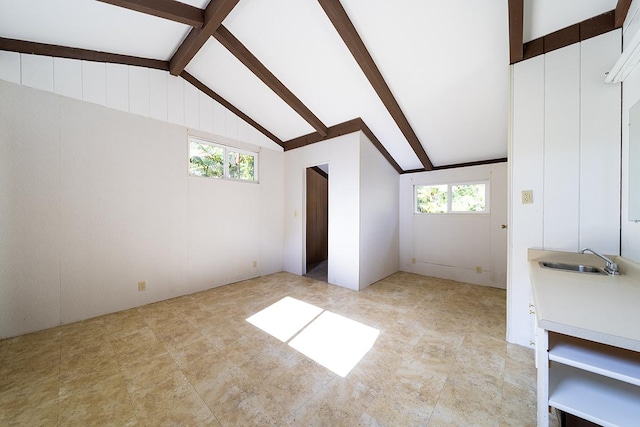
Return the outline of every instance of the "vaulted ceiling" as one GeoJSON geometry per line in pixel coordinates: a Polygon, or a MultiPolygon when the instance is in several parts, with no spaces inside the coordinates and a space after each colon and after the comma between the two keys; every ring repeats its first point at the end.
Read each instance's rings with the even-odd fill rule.
{"type": "MultiPolygon", "coordinates": [[[[629,9],[629,0],[466,0],[444,1],[407,0],[210,0],[0,0],[0,49],[164,69],[183,78],[231,110],[286,150],[338,135],[362,129],[398,171],[428,170],[462,164],[495,161],[507,157],[509,64],[544,49],[544,36],[615,9],[629,9]]],[[[613,11],[610,25],[608,18],[600,18],[600,32],[617,23],[613,11]]]]}

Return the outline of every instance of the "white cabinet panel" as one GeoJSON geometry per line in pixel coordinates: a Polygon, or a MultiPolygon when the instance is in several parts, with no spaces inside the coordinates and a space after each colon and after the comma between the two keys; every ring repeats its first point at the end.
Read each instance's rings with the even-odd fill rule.
{"type": "Polygon", "coordinates": [[[581,47],[581,93],[580,198],[580,248],[589,247],[606,254],[618,255],[619,251],[620,207],[620,136],[621,114],[620,106],[621,86],[603,83],[603,77],[616,61],[620,50],[620,29],[582,42],[581,47]]]}
{"type": "Polygon", "coordinates": [[[527,252],[529,247],[541,247],[543,234],[544,126],[544,79],[545,59],[543,55],[535,58],[515,64],[512,68],[512,131],[509,157],[510,161],[511,200],[510,219],[510,248],[509,288],[508,297],[509,341],[527,345],[533,339],[532,328],[533,317],[529,315],[530,285],[528,270],[527,252]],[[533,190],[533,204],[521,204],[521,192],[525,190],[533,190]]]}
{"type": "Polygon", "coordinates": [[[21,54],[21,64],[22,84],[31,87],[42,90],[53,92],[53,58],[44,56],[21,54]]]}
{"type": "Polygon", "coordinates": [[[129,83],[128,66],[120,64],[106,64],[107,96],[107,107],[116,109],[121,111],[128,112],[129,110],[129,83]]]}
{"type": "Polygon", "coordinates": [[[106,106],[106,67],[104,63],[98,63],[94,62],[82,61],[83,87],[83,100],[89,102],[106,106]]]}
{"type": "Polygon", "coordinates": [[[551,249],[577,251],[579,244],[579,186],[580,102],[580,44],[574,44],[545,55],[545,120],[544,125],[545,133],[544,156],[544,248],[551,249]]]}
{"type": "Polygon", "coordinates": [[[149,88],[150,84],[149,69],[140,67],[135,67],[129,66],[129,109],[131,113],[138,114],[147,117],[149,116],[150,104],[149,88]]]}
{"type": "Polygon", "coordinates": [[[150,117],[158,120],[167,121],[168,113],[168,74],[166,71],[158,70],[150,70],[150,117]]]}
{"type": "Polygon", "coordinates": [[[82,100],[82,69],[80,61],[66,58],[54,58],[54,89],[55,93],[65,96],[77,99],[82,100]]]}
{"type": "Polygon", "coordinates": [[[15,52],[0,51],[0,80],[3,80],[14,83],[19,84],[21,83],[21,71],[20,54],[15,52]]]}

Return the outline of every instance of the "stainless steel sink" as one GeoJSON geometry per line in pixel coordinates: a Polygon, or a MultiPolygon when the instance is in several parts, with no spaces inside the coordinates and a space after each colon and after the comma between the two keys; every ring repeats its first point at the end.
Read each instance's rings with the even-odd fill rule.
{"type": "Polygon", "coordinates": [[[604,275],[608,274],[601,269],[597,267],[588,265],[577,264],[573,264],[550,262],[546,262],[542,261],[538,264],[544,268],[548,268],[552,269],[568,271],[573,272],[593,274],[600,274],[604,275]]]}

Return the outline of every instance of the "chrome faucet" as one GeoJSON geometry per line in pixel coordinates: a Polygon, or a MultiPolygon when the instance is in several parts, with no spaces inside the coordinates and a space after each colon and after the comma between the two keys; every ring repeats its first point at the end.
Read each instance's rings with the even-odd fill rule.
{"type": "Polygon", "coordinates": [[[588,251],[604,260],[606,262],[604,270],[607,273],[611,275],[618,275],[620,274],[619,270],[618,265],[609,258],[589,248],[586,248],[581,251],[581,253],[584,253],[588,251]]]}

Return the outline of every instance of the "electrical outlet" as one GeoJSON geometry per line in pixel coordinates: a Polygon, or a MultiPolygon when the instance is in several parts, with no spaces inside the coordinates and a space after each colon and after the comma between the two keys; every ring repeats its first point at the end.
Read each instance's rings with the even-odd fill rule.
{"type": "Polygon", "coordinates": [[[257,266],[257,261],[254,260],[253,263],[253,268],[256,268],[257,266]]]}
{"type": "Polygon", "coordinates": [[[476,266],[475,270],[477,274],[481,274],[482,272],[482,267],[480,266],[476,266]]]}
{"type": "Polygon", "coordinates": [[[412,258],[411,261],[412,264],[415,264],[416,262],[416,258],[412,258]]]}
{"type": "Polygon", "coordinates": [[[139,281],[138,284],[138,290],[141,291],[145,291],[146,289],[146,281],[139,281]]]}
{"type": "Polygon", "coordinates": [[[532,190],[525,190],[521,192],[522,204],[532,204],[533,202],[533,194],[532,190]]]}

